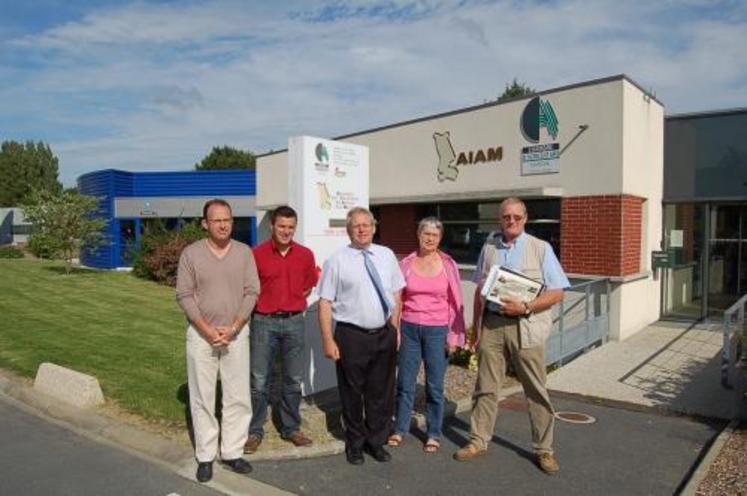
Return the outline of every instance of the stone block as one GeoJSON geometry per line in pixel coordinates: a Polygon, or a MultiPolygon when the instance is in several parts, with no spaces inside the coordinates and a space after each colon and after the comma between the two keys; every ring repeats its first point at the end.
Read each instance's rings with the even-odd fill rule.
{"type": "Polygon", "coordinates": [[[88,408],[97,406],[104,403],[104,397],[98,381],[95,377],[50,363],[42,363],[39,367],[34,383],[34,389],[47,395],[81,408],[88,408]]]}

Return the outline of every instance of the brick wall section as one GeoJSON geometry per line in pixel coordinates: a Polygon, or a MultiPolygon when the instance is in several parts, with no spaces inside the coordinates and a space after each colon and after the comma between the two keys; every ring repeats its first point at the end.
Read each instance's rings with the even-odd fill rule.
{"type": "Polygon", "coordinates": [[[639,272],[641,265],[642,209],[644,198],[629,195],[607,195],[603,196],[568,197],[561,200],[561,262],[566,272],[570,273],[611,276],[624,276],[639,272]]]}
{"type": "Polygon", "coordinates": [[[380,207],[378,223],[379,243],[392,249],[400,258],[408,254],[417,249],[418,245],[416,234],[417,228],[417,224],[419,220],[416,205],[385,205],[380,207]]]}

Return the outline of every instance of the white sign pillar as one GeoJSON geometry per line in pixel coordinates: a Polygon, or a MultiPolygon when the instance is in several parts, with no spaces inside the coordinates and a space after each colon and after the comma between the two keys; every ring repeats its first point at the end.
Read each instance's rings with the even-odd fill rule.
{"type": "MultiPolygon", "coordinates": [[[[290,137],[288,149],[289,171],[289,205],[297,211],[299,216],[295,240],[313,250],[318,267],[322,267],[325,260],[335,251],[349,243],[346,228],[346,214],[349,209],[356,206],[369,207],[369,149],[364,146],[306,136],[290,137]]],[[[308,310],[306,314],[306,341],[307,373],[303,385],[304,396],[336,386],[335,362],[324,357],[318,321],[318,295],[314,290],[308,300],[308,310]]]]}

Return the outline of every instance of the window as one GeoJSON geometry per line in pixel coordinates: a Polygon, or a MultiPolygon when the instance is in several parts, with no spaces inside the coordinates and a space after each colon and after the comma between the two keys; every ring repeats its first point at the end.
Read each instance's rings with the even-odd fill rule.
{"type": "MultiPolygon", "coordinates": [[[[498,223],[500,200],[483,202],[462,202],[421,205],[418,219],[431,215],[440,218],[444,225],[444,235],[441,248],[452,256],[458,263],[475,264],[484,243],[490,235],[501,231],[498,223]]],[[[560,199],[525,200],[529,216],[526,228],[527,232],[550,243],[558,256],[560,247],[560,199]]]]}

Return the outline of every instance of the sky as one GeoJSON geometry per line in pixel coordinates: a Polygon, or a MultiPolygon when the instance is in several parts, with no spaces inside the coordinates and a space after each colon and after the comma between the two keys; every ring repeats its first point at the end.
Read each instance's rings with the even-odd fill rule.
{"type": "Polygon", "coordinates": [[[70,187],[82,173],[108,168],[136,171],[189,170],[216,146],[233,146],[259,154],[287,147],[287,137],[301,135],[332,137],[483,103],[496,98],[515,77],[538,91],[623,73],[657,96],[669,114],[747,106],[747,0],[652,0],[504,1],[500,0],[336,1],[295,0],[271,1],[184,1],[0,0],[0,140],[45,141],[59,158],[60,180],[70,187]]]}

